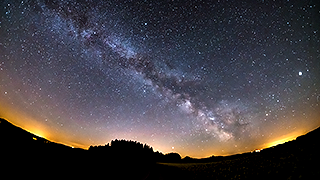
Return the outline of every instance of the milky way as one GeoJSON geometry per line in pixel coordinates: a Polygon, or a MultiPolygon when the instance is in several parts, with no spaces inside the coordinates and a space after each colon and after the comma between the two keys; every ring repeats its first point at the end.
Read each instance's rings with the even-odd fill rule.
{"type": "Polygon", "coordinates": [[[113,2],[95,1],[39,1],[35,2],[23,1],[17,2],[5,1],[1,3],[0,40],[0,115],[32,132],[69,145],[86,148],[90,145],[104,144],[115,138],[136,140],[151,145],[156,149],[165,152],[173,150],[182,154],[200,157],[216,154],[230,154],[261,148],[271,141],[290,136],[295,137],[320,125],[319,112],[320,90],[320,7],[319,3],[303,1],[211,1],[117,1],[113,2]]]}

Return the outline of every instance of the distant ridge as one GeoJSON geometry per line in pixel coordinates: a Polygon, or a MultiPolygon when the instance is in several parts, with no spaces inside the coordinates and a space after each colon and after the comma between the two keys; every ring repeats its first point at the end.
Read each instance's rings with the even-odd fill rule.
{"type": "Polygon", "coordinates": [[[259,155],[264,156],[268,156],[272,155],[281,156],[290,154],[303,155],[303,153],[312,153],[317,156],[318,156],[318,152],[316,150],[319,145],[320,131],[320,127],[318,127],[313,130],[303,135],[299,136],[294,140],[289,141],[282,144],[280,144],[266,148],[256,151],[253,150],[249,152],[245,152],[240,154],[236,154],[227,156],[215,156],[213,155],[210,157],[205,158],[197,159],[187,156],[181,160],[183,161],[181,162],[214,162],[224,160],[228,160],[235,159],[243,157],[247,157],[259,155]]]}

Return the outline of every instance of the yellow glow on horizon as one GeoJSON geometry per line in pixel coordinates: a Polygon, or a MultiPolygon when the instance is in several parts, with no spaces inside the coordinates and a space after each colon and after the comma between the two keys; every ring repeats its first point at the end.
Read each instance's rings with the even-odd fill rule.
{"type": "MultiPolygon", "coordinates": [[[[38,130],[30,131],[29,132],[39,137],[47,139],[48,138],[45,138],[44,134],[46,133],[43,133],[43,131],[36,129],[38,130]]],[[[27,131],[28,131],[28,130],[27,129],[27,131]]]]}
{"type": "Polygon", "coordinates": [[[298,135],[292,135],[287,137],[279,139],[278,139],[268,143],[266,143],[265,148],[273,147],[274,146],[285,143],[289,141],[295,140],[297,136],[300,136],[298,135]]]}

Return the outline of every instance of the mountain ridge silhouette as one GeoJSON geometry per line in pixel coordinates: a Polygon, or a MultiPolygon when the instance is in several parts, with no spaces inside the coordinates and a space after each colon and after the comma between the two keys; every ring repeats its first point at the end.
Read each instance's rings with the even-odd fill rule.
{"type": "Polygon", "coordinates": [[[17,169],[24,174],[34,176],[35,174],[50,171],[50,175],[57,178],[61,176],[76,177],[82,178],[85,177],[100,177],[98,172],[107,172],[121,179],[182,179],[205,179],[215,177],[215,179],[223,178],[227,173],[222,167],[229,163],[232,177],[246,172],[248,168],[242,171],[238,171],[238,166],[248,167],[257,171],[248,172],[254,177],[260,177],[260,175],[253,176],[256,172],[269,173],[265,170],[260,169],[253,164],[257,163],[269,170],[273,175],[279,175],[277,168],[273,169],[273,166],[280,166],[289,163],[295,173],[304,178],[307,174],[320,175],[317,170],[320,158],[317,148],[319,144],[320,131],[319,127],[286,143],[264,149],[259,152],[249,152],[227,156],[212,156],[207,158],[197,159],[187,156],[183,158],[177,153],[173,153],[163,154],[159,152],[154,152],[152,147],[136,141],[124,140],[113,140],[108,144],[96,146],[90,146],[88,150],[78,148],[74,148],[61,144],[53,142],[33,134],[21,128],[14,125],[8,121],[0,118],[0,154],[4,167],[0,168],[5,172],[14,175],[17,169]],[[78,170],[73,173],[72,169],[78,170]],[[216,173],[215,169],[221,170],[216,173]]]}

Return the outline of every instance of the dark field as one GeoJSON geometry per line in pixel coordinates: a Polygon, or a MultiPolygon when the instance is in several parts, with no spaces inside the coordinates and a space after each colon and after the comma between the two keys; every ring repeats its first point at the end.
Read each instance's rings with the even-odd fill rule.
{"type": "Polygon", "coordinates": [[[237,159],[231,160],[225,160],[217,162],[199,163],[161,163],[160,165],[176,168],[176,172],[180,173],[188,179],[252,179],[250,178],[269,179],[273,178],[282,179],[314,179],[320,175],[319,164],[318,165],[319,155],[318,157],[307,155],[298,157],[291,154],[284,157],[264,157],[259,155],[251,157],[245,157],[237,159]]]}

